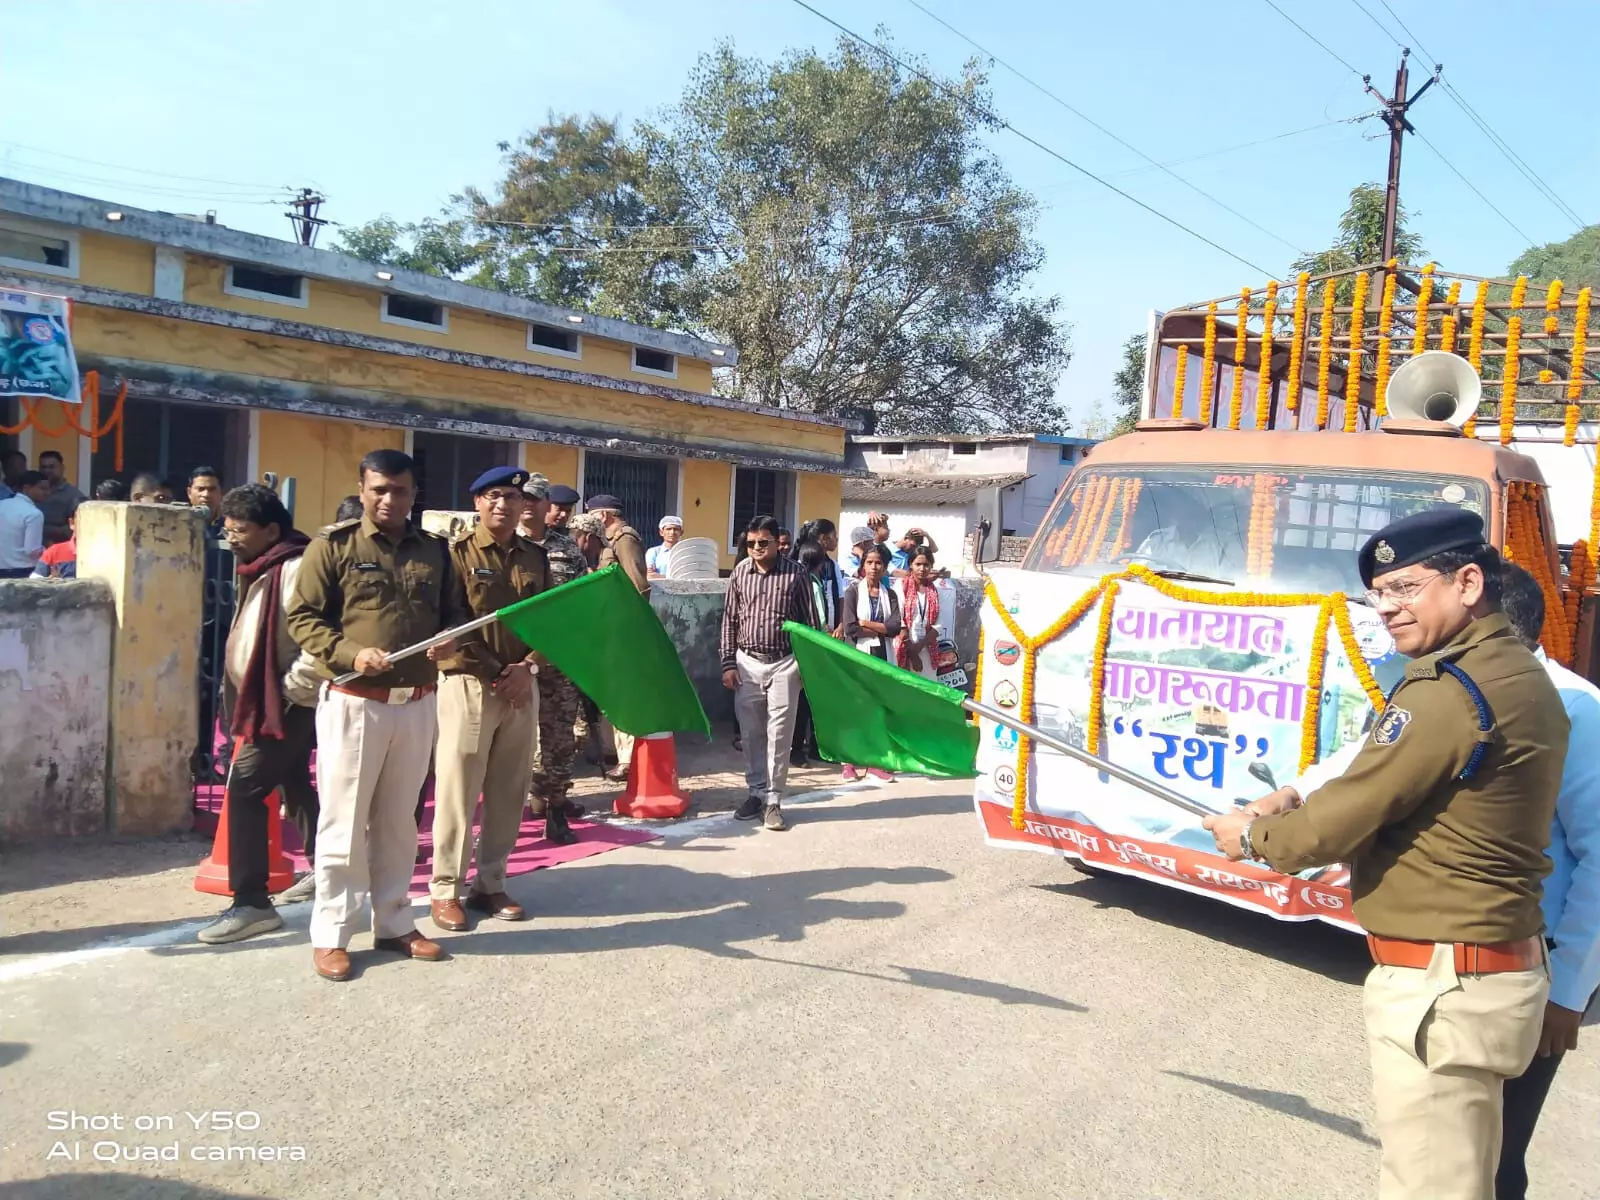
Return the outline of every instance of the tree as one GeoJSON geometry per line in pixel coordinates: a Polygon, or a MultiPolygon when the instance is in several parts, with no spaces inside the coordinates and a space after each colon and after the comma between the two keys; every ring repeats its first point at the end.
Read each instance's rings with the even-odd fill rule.
{"type": "Polygon", "coordinates": [[[1563,242],[1531,247],[1510,264],[1508,271],[1511,276],[1525,275],[1535,282],[1547,285],[1555,279],[1564,281],[1566,294],[1573,295],[1585,285],[1600,290],[1600,224],[1585,227],[1563,242]]]}
{"type": "Polygon", "coordinates": [[[842,41],[830,57],[799,51],[772,65],[737,56],[728,44],[700,59],[680,102],[658,122],[621,132],[614,121],[555,116],[513,145],[505,144],[506,173],[492,197],[468,188],[439,220],[411,227],[374,221],[344,236],[342,248],[368,258],[411,265],[507,292],[732,342],[740,359],[722,384],[754,402],[828,414],[867,410],[890,432],[1065,431],[1068,421],[1054,394],[1070,350],[1057,299],[1030,296],[1025,289],[1044,257],[1031,235],[1035,206],[981,142],[992,123],[984,76],[971,64],[955,84],[937,84],[842,41]]]}
{"type": "Polygon", "coordinates": [[[1117,414],[1106,436],[1116,436],[1133,431],[1142,414],[1145,395],[1145,377],[1148,342],[1148,334],[1142,332],[1131,337],[1124,343],[1122,363],[1112,377],[1111,408],[1117,414]]]}
{"type": "MultiPolygon", "coordinates": [[[[1295,272],[1306,271],[1315,276],[1383,261],[1383,236],[1386,189],[1375,183],[1359,185],[1350,192],[1348,205],[1339,222],[1339,232],[1332,246],[1325,250],[1300,257],[1291,266],[1295,272]]],[[[1406,223],[1410,215],[1402,205],[1397,210],[1394,255],[1402,265],[1418,265],[1426,253],[1421,236],[1407,229],[1406,223]]],[[[1341,295],[1341,303],[1348,302],[1341,295]]]]}

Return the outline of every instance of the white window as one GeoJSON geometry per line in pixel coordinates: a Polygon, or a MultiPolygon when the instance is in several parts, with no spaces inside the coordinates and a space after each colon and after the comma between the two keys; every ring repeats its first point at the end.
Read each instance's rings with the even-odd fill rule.
{"type": "Polygon", "coordinates": [[[252,299],[306,308],[308,302],[308,281],[304,275],[274,270],[246,264],[230,263],[227,267],[223,289],[226,294],[252,299]]]}
{"type": "Polygon", "coordinates": [[[386,293],[382,300],[381,318],[383,322],[423,329],[433,332],[442,332],[448,329],[447,311],[443,305],[429,300],[386,293]]]}
{"type": "Polygon", "coordinates": [[[879,445],[878,450],[879,457],[903,457],[905,454],[905,447],[903,443],[890,443],[886,442],[879,445]]]}
{"type": "Polygon", "coordinates": [[[0,224],[0,264],[33,272],[73,278],[79,275],[79,244],[77,234],[65,230],[16,218],[8,218],[0,224]]]}
{"type": "Polygon", "coordinates": [[[633,370],[636,372],[657,375],[669,378],[677,378],[676,356],[670,353],[639,347],[633,347],[633,370]]]}
{"type": "Polygon", "coordinates": [[[581,336],[575,331],[542,324],[530,324],[528,328],[528,348],[536,352],[572,358],[581,358],[581,336]]]}

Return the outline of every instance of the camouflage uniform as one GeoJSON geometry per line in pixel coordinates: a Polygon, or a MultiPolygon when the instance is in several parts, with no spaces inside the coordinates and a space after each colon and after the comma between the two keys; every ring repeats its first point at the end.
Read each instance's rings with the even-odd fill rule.
{"type": "MultiPolygon", "coordinates": [[[[575,683],[547,662],[536,677],[539,694],[539,736],[532,766],[531,797],[536,813],[554,799],[564,800],[572,785],[573,766],[577,751],[575,727],[580,715],[580,695],[575,683]]],[[[559,586],[587,573],[590,568],[575,541],[563,530],[549,529],[543,543],[548,560],[551,586],[559,586]]]]}

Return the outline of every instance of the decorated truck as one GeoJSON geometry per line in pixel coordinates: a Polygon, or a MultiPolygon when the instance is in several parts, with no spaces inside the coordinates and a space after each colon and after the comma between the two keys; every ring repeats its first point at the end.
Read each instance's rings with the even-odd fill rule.
{"type": "MultiPolygon", "coordinates": [[[[1224,811],[1298,778],[1365,731],[1406,666],[1377,613],[1365,604],[1355,551],[1373,531],[1420,508],[1457,504],[1481,515],[1493,542],[1540,581],[1548,600],[1543,642],[1549,657],[1589,674],[1595,662],[1593,537],[1559,545],[1549,492],[1537,462],[1508,444],[1518,423],[1553,419],[1569,447],[1594,442],[1581,407],[1593,375],[1585,364],[1589,290],[1567,297],[1553,284],[1537,312],[1526,313],[1527,281],[1441,280],[1434,269],[1389,265],[1255,290],[1157,315],[1152,324],[1144,417],[1134,432],[1100,443],[1065,482],[1020,567],[987,569],[974,698],[1213,811],[1224,811]],[[1480,410],[1497,418],[1497,429],[1476,429],[1480,410]]],[[[1354,929],[1346,868],[1337,865],[1291,877],[1221,857],[1196,817],[1000,723],[981,719],[975,806],[990,845],[1047,851],[1294,920],[1318,919],[1354,929]]],[[[1600,515],[1600,495],[1589,480],[1591,511],[1600,515]]]]}

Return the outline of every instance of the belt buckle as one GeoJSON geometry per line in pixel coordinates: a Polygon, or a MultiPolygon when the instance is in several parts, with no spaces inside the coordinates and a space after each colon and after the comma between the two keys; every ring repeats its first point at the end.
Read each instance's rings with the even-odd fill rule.
{"type": "Polygon", "coordinates": [[[413,697],[415,689],[410,687],[390,687],[386,703],[390,705],[402,705],[410,702],[413,697]]]}

